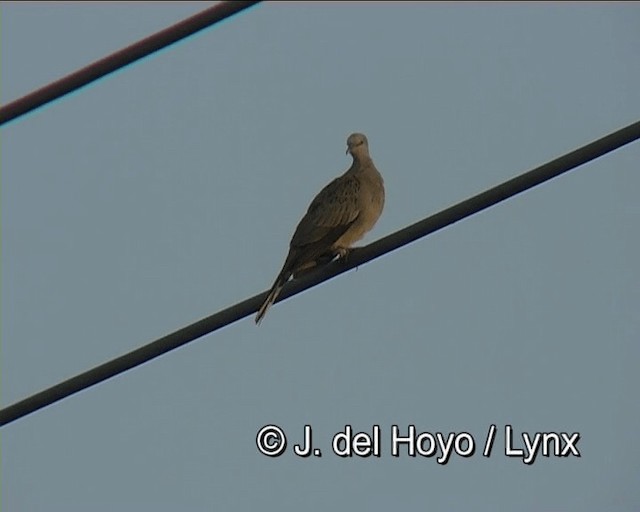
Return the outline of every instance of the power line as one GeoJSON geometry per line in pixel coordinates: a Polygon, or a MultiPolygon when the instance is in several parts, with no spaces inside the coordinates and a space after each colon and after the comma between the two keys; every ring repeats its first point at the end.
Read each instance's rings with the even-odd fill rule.
{"type": "MultiPolygon", "coordinates": [[[[276,302],[283,300],[336,276],[492,206],[640,138],[640,121],[639,121],[576,150],[459,203],[350,253],[347,261],[334,262],[302,278],[287,283],[276,302]]],[[[5,425],[71,395],[149,361],[154,358],[255,313],[263,301],[267,292],[263,292],[117,358],[98,366],[0,410],[0,426],[5,425]]]]}
{"type": "Polygon", "coordinates": [[[70,74],[9,103],[0,108],[0,125],[4,124],[92,82],[135,61],[223,20],[259,2],[259,1],[227,1],[215,5],[126,47],[70,74]]]}

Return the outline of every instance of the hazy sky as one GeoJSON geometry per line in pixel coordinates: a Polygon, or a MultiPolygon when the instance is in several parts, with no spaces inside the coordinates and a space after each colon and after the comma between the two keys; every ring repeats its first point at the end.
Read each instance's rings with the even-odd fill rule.
{"type": "MultiPolygon", "coordinates": [[[[7,511],[400,510],[637,511],[640,507],[640,409],[638,405],[640,346],[639,143],[635,143],[273,307],[258,328],[251,317],[2,428],[2,509],[7,511]],[[466,458],[454,453],[445,465],[432,456],[391,455],[392,426],[457,439],[462,450],[472,438],[476,452],[466,458]],[[523,434],[558,433],[561,447],[577,432],[580,456],[538,456],[532,464],[505,455],[505,425],[512,425],[511,449],[524,449],[523,434]],[[332,438],[349,424],[357,434],[380,426],[380,457],[339,457],[331,451],[332,438]],[[286,452],[275,459],[259,453],[257,431],[273,423],[289,437],[286,452]],[[292,452],[308,423],[322,457],[299,458],[292,452]],[[491,425],[498,427],[491,456],[481,455],[491,425]]],[[[368,134],[372,155],[387,184],[385,213],[365,244],[640,119],[640,4],[264,3],[1,128],[2,146],[2,403],[3,407],[266,289],[281,267],[293,229],[319,188],[350,166],[345,137],[356,130],[368,134]]],[[[2,4],[1,102],[5,103],[207,7],[207,3],[2,4]]]]}

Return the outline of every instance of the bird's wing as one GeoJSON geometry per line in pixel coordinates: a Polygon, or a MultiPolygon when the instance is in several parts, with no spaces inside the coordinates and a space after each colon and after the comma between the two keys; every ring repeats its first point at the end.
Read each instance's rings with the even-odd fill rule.
{"type": "Polygon", "coordinates": [[[347,174],[333,180],[319,192],[310,205],[307,212],[298,225],[291,241],[291,247],[301,247],[309,245],[322,245],[326,242],[325,249],[329,249],[346,231],[355,221],[360,213],[358,199],[361,184],[357,177],[351,174],[347,174]]]}

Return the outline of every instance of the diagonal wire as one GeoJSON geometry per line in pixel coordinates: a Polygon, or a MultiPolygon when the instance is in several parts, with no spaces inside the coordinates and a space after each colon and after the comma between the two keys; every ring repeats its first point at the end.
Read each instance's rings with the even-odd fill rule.
{"type": "MultiPolygon", "coordinates": [[[[370,261],[536,186],[640,138],[640,120],[617,131],[459,203],[363,247],[353,250],[346,261],[332,263],[302,278],[287,283],[276,302],[286,299],[358,266],[370,261]]],[[[119,357],[91,369],[0,410],[0,427],[60,400],[142,364],[256,312],[268,292],[263,292],[119,357]]]]}
{"type": "Polygon", "coordinates": [[[54,100],[59,98],[129,64],[227,18],[259,2],[260,1],[225,1],[217,4],[128,46],[5,105],[0,108],[0,126],[54,100]]]}

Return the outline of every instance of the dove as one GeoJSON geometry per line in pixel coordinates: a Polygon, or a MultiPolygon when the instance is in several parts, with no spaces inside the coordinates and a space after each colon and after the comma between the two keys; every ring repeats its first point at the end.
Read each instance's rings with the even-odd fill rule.
{"type": "Polygon", "coordinates": [[[366,233],[371,230],[381,215],[385,200],[385,194],[383,178],[376,168],[370,156],[367,137],[361,133],[352,133],[347,140],[347,154],[351,154],[353,161],[351,167],[342,175],[336,178],[323,188],[312,201],[306,213],[297,226],[290,243],[289,251],[282,268],[255,317],[255,321],[258,325],[269,308],[273,304],[287,281],[308,271],[321,263],[333,260],[337,256],[345,259],[353,244],[363,238],[366,233]]]}

